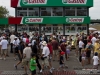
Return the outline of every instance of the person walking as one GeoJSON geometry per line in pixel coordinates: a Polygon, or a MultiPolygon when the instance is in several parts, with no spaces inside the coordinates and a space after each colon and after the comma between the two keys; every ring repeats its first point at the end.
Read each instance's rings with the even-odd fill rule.
{"type": "Polygon", "coordinates": [[[33,52],[31,55],[30,66],[31,74],[29,75],[36,75],[36,67],[37,65],[36,60],[36,56],[33,52]]]}
{"type": "Polygon", "coordinates": [[[25,42],[21,41],[18,46],[18,56],[19,60],[17,64],[14,65],[14,66],[17,70],[17,66],[21,63],[22,63],[23,56],[23,52],[25,45],[24,47],[24,43],[25,42]]]}
{"type": "Polygon", "coordinates": [[[27,75],[27,69],[29,69],[29,63],[31,56],[32,50],[30,46],[31,45],[26,44],[26,46],[23,51],[23,57],[22,62],[24,66],[25,74],[22,75],[27,75]]]}
{"type": "Polygon", "coordinates": [[[12,33],[10,37],[10,41],[11,47],[10,53],[13,53],[13,42],[16,36],[12,33]]]}
{"type": "Polygon", "coordinates": [[[3,55],[4,56],[4,60],[6,60],[7,51],[8,47],[8,42],[4,36],[3,39],[0,44],[1,48],[1,58],[0,59],[3,59],[3,55]]]}
{"type": "Polygon", "coordinates": [[[49,58],[50,52],[48,46],[47,48],[47,44],[45,40],[43,43],[42,43],[44,47],[43,48],[41,59],[42,59],[42,68],[43,70],[45,65],[46,66],[50,69],[50,73],[52,73],[52,70],[49,64],[49,58]]]}

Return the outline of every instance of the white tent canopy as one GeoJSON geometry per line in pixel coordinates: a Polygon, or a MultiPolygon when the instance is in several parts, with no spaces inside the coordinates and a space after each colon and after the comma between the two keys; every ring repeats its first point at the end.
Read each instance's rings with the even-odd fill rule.
{"type": "Polygon", "coordinates": [[[90,27],[89,30],[97,30],[97,29],[90,27]]]}
{"type": "Polygon", "coordinates": [[[95,31],[92,33],[99,33],[100,35],[100,31],[95,31]]]}

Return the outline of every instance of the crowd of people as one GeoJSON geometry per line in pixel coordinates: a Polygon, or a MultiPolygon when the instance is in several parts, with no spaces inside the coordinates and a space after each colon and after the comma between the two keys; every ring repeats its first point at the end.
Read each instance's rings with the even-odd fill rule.
{"type": "Polygon", "coordinates": [[[3,34],[1,35],[0,40],[0,59],[5,60],[6,60],[6,57],[9,56],[8,47],[10,43],[10,53],[13,53],[14,55],[14,60],[18,60],[17,59],[18,56],[19,60],[17,63],[16,62],[14,66],[17,70],[19,64],[21,64],[21,67],[24,68],[25,72],[25,74],[23,75],[27,75],[28,68],[31,72],[31,74],[29,75],[36,75],[36,67],[38,67],[40,73],[42,73],[44,69],[44,67],[48,67],[51,74],[54,69],[55,69],[52,65],[52,60],[54,61],[58,61],[59,63],[59,68],[56,70],[64,70],[64,68],[68,68],[69,67],[64,64],[66,64],[65,61],[69,60],[70,52],[72,49],[72,45],[71,41],[73,40],[74,42],[75,47],[75,51],[76,57],[79,57],[79,61],[80,61],[83,67],[84,67],[85,64],[90,64],[92,59],[93,59],[93,67],[94,69],[98,69],[98,65],[100,64],[99,60],[100,58],[100,36],[96,33],[94,34],[92,33],[88,35],[84,34],[85,33],[80,34],[76,34],[76,38],[75,36],[74,39],[72,39],[72,36],[65,36],[58,34],[60,35],[55,34],[55,33],[51,35],[48,37],[44,34],[38,35],[37,33],[31,34],[33,35],[28,35],[28,34],[23,32],[22,34],[15,34],[13,33],[8,36],[9,35],[3,34]],[[40,64],[40,60],[38,59],[41,59],[42,64],[40,64]]]}

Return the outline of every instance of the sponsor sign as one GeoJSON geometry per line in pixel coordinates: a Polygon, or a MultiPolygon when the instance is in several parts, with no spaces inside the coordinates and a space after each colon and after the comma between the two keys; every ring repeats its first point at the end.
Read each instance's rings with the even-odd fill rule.
{"type": "Polygon", "coordinates": [[[25,18],[25,23],[42,23],[43,22],[43,18],[25,18]]]}
{"type": "Polygon", "coordinates": [[[84,18],[66,18],[66,22],[73,23],[83,23],[84,22],[84,18]]]}
{"type": "Polygon", "coordinates": [[[76,17],[72,16],[74,17],[36,17],[38,18],[34,17],[22,17],[21,22],[19,23],[24,24],[84,24],[82,23],[87,24],[91,23],[90,22],[90,17],[76,17]]]}
{"type": "Polygon", "coordinates": [[[14,8],[16,4],[17,6],[15,7],[29,7],[27,6],[31,7],[36,6],[38,7],[45,6],[49,7],[47,6],[53,7],[58,6],[61,7],[59,6],[67,7],[65,6],[70,6],[74,7],[72,6],[78,7],[76,6],[80,6],[84,7],[82,6],[92,7],[93,5],[93,0],[13,0],[11,3],[12,8],[14,5],[14,8]]]}
{"type": "Polygon", "coordinates": [[[62,0],[63,4],[86,4],[87,2],[87,0],[62,0]]]}
{"type": "Polygon", "coordinates": [[[24,5],[28,5],[37,4],[47,4],[47,0],[24,0],[22,1],[24,5]]]}

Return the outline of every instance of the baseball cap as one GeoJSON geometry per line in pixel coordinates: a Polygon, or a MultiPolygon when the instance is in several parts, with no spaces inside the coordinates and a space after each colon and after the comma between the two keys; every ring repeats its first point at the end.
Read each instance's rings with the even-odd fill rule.
{"type": "Polygon", "coordinates": [[[66,53],[62,51],[60,54],[60,55],[64,55],[66,53]]]}

